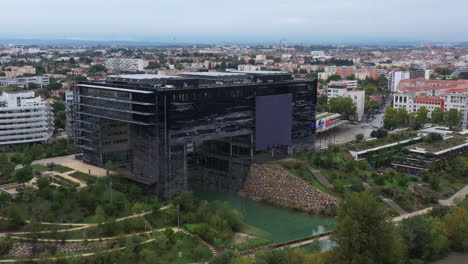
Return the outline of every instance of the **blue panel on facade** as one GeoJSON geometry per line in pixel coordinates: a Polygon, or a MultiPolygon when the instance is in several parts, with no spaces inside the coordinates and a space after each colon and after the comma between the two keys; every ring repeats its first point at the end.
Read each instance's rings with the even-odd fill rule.
{"type": "Polygon", "coordinates": [[[292,140],[292,94],[278,94],[280,95],[258,96],[254,99],[256,103],[255,108],[255,147],[256,151],[263,150],[275,147],[290,145],[292,140]]]}

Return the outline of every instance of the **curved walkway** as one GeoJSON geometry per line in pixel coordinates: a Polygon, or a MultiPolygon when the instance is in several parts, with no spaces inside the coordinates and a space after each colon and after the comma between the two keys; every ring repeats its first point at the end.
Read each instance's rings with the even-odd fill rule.
{"type": "Polygon", "coordinates": [[[456,200],[459,199],[464,199],[468,194],[468,184],[464,186],[464,187],[449,198],[444,200],[439,200],[439,203],[442,205],[450,206],[454,205],[456,200]]]}
{"type": "MultiPolygon", "coordinates": [[[[65,225],[75,226],[79,226],[75,228],[66,229],[52,230],[47,230],[35,232],[33,233],[40,234],[44,234],[56,232],[59,233],[65,232],[76,231],[85,229],[97,226],[99,224],[95,223],[57,223],[43,222],[39,222],[39,224],[50,225],[67,226],[65,225]]],[[[151,213],[153,211],[148,211],[128,216],[119,218],[114,221],[118,222],[126,220],[143,216],[151,213]]],[[[26,232],[8,232],[0,233],[0,237],[8,235],[23,235],[32,234],[32,232],[28,232],[24,231],[26,232]]],[[[165,206],[160,208],[159,210],[165,210],[171,207],[173,205],[167,205],[165,206]]],[[[110,221],[106,222],[104,223],[110,223],[110,221]]],[[[24,221],[27,222],[31,222],[29,221],[24,221]]],[[[2,218],[5,219],[7,218],[2,218]]]]}

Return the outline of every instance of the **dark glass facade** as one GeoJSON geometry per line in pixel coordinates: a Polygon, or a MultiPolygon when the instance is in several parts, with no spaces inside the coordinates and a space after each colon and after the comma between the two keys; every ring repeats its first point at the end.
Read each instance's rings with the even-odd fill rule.
{"type": "MultiPolygon", "coordinates": [[[[313,147],[315,115],[316,91],[316,82],[309,80],[293,80],[290,74],[278,72],[194,73],[177,76],[136,75],[109,76],[106,82],[82,82],[76,85],[74,106],[76,126],[75,134],[77,145],[83,150],[85,162],[103,167],[110,159],[114,165],[119,166],[126,177],[149,186],[162,197],[178,193],[187,189],[192,182],[214,185],[220,188],[236,190],[241,187],[250,165],[261,151],[256,151],[255,133],[259,118],[256,114],[256,98],[261,96],[286,95],[290,99],[289,112],[290,122],[284,124],[290,131],[290,145],[272,143],[280,151],[292,150],[309,145],[313,147]]],[[[281,114],[281,105],[274,110],[281,114]]],[[[278,116],[278,124],[283,124],[282,120],[278,116]]]]}

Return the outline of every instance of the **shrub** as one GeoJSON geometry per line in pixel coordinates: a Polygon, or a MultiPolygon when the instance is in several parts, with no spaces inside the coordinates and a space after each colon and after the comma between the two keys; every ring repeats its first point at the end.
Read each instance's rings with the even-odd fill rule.
{"type": "Polygon", "coordinates": [[[266,245],[270,243],[269,241],[261,238],[253,238],[237,245],[236,246],[237,250],[242,251],[243,251],[259,247],[266,245]]]}

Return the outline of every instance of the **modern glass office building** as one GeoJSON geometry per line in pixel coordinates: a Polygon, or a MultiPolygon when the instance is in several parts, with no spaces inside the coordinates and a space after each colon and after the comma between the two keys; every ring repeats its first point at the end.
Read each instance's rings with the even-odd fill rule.
{"type": "Polygon", "coordinates": [[[316,82],[308,79],[294,79],[290,73],[265,71],[237,72],[202,72],[186,73],[179,76],[153,75],[145,74],[108,76],[106,82],[81,82],[76,85],[74,94],[75,138],[78,146],[83,150],[85,162],[103,166],[110,161],[128,178],[146,185],[162,197],[186,190],[192,183],[202,183],[234,190],[240,188],[252,162],[258,162],[257,158],[275,153],[289,153],[314,146],[316,90],[316,82]]]}

